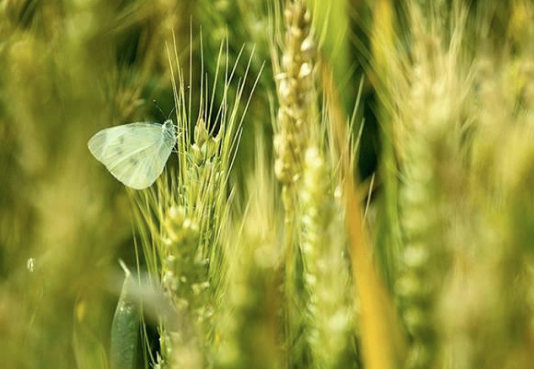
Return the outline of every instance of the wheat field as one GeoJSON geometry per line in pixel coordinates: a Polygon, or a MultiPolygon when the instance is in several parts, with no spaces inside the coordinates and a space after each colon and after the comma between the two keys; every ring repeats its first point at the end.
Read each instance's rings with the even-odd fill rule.
{"type": "MultiPolygon", "coordinates": [[[[8,369],[272,368],[353,369],[526,369],[534,367],[534,0],[235,0],[52,0],[0,0],[0,367],[8,369]],[[100,130],[135,122],[163,123],[168,118],[174,122],[176,144],[161,175],[147,189],[135,190],[119,182],[90,152],[87,141],[100,130]]],[[[138,148],[114,143],[127,160],[138,148]]],[[[146,136],[134,138],[142,147],[146,136]]],[[[135,158],[148,161],[147,152],[135,158]]]]}

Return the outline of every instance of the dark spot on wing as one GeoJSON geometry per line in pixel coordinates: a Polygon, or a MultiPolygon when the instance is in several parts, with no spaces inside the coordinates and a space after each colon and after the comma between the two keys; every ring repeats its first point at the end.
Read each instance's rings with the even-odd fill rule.
{"type": "Polygon", "coordinates": [[[117,155],[121,155],[123,154],[123,150],[118,146],[116,147],[115,148],[115,152],[117,155]]]}
{"type": "Polygon", "coordinates": [[[136,165],[138,164],[138,160],[136,158],[132,157],[129,158],[129,163],[132,165],[136,165]]]}
{"type": "Polygon", "coordinates": [[[119,143],[122,144],[124,143],[124,135],[123,135],[119,137],[119,143]]]}

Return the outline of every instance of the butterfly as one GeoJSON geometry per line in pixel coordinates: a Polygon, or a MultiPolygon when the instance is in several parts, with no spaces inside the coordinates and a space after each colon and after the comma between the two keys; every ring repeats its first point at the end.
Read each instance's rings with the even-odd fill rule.
{"type": "Polygon", "coordinates": [[[115,178],[127,186],[137,190],[144,189],[152,185],[161,174],[176,143],[176,127],[171,120],[166,120],[163,124],[139,122],[122,125],[101,130],[89,140],[88,147],[93,156],[104,165],[115,178]]]}

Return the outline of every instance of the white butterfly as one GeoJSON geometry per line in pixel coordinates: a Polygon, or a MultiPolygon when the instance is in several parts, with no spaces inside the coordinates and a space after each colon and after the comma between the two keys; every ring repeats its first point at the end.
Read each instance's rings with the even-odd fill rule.
{"type": "Polygon", "coordinates": [[[114,177],[127,186],[136,189],[143,189],[152,185],[162,172],[167,161],[176,143],[176,129],[171,120],[166,120],[163,124],[153,123],[133,123],[104,129],[95,134],[88,142],[88,147],[94,157],[102,163],[114,177]]]}

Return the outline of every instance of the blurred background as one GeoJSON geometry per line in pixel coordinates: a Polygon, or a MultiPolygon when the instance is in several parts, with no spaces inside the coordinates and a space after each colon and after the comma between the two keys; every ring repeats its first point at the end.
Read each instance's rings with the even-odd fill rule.
{"type": "MultiPolygon", "coordinates": [[[[353,170],[364,185],[361,205],[368,216],[365,223],[377,272],[396,320],[402,343],[390,342],[399,352],[394,365],[370,363],[360,353],[366,336],[359,317],[361,298],[349,286],[358,275],[347,263],[348,240],[339,240],[339,266],[350,276],[340,284],[354,322],[345,324],[347,351],[335,353],[336,360],[314,359],[313,338],[309,356],[286,362],[284,349],[271,350],[269,345],[250,348],[242,338],[240,350],[250,350],[247,362],[227,353],[223,364],[211,356],[204,367],[242,367],[262,361],[262,367],[469,368],[530,368],[534,361],[532,252],[534,243],[533,147],[534,69],[534,3],[529,0],[491,1],[350,0],[335,2],[309,0],[312,23],[319,61],[331,71],[339,96],[339,104],[355,138],[362,130],[353,170]]],[[[234,231],[261,224],[261,203],[247,189],[251,178],[274,175],[273,135],[278,108],[284,104],[277,91],[288,29],[284,24],[284,12],[291,0],[212,0],[77,0],[73,1],[5,0],[0,1],[0,361],[5,368],[72,368],[107,367],[111,327],[122,281],[119,257],[134,269],[140,257],[133,244],[141,231],[132,215],[135,195],[116,180],[89,153],[86,141],[102,128],[138,121],[162,122],[175,106],[170,63],[180,63],[193,125],[208,91],[216,105],[225,100],[225,82],[215,85],[220,70],[235,68],[231,96],[237,94],[237,81],[243,79],[243,100],[251,99],[247,111],[242,101],[237,111],[244,116],[243,130],[231,177],[240,205],[257,200],[259,219],[247,220],[242,208],[234,231]]],[[[253,269],[236,278],[246,291],[265,287],[283,277],[277,268],[258,278],[253,269]]],[[[323,123],[328,120],[324,83],[317,71],[317,104],[323,123]]],[[[280,187],[269,182],[264,198],[273,190],[274,218],[281,219],[280,187]]],[[[329,190],[332,199],[341,182],[333,173],[338,163],[332,159],[329,190]]],[[[154,356],[159,347],[157,328],[147,333],[154,356]]],[[[281,244],[282,232],[258,240],[281,244]]],[[[140,353],[135,367],[150,367],[150,361],[140,353]]],[[[217,354],[221,338],[216,333],[209,339],[217,354]]],[[[282,333],[269,331],[270,321],[262,316],[268,333],[278,338],[282,333]]],[[[206,124],[217,131],[220,124],[215,118],[206,124]]],[[[343,229],[343,220],[331,215],[339,228],[343,229]]],[[[243,337],[262,334],[242,330],[243,337]]],[[[231,337],[239,337],[234,324],[231,337]]]]}

